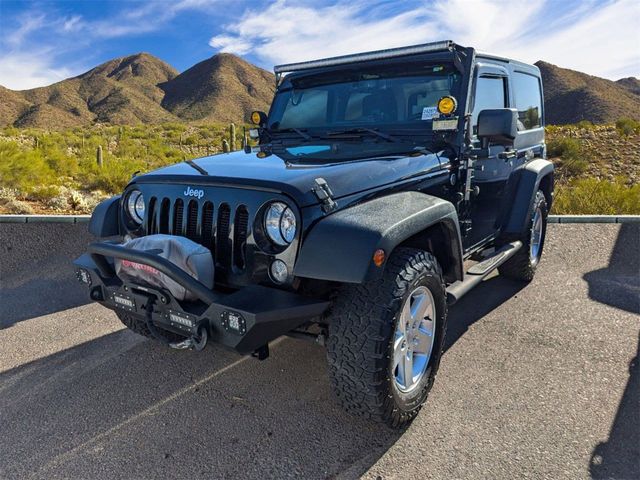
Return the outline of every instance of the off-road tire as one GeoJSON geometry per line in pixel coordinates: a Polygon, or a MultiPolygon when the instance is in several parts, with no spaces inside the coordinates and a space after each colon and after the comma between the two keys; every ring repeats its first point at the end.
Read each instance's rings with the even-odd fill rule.
{"type": "Polygon", "coordinates": [[[508,278],[521,281],[530,282],[533,278],[540,260],[543,250],[546,235],[548,210],[547,203],[543,192],[539,190],[536,194],[532,207],[529,213],[528,229],[519,239],[523,244],[519,251],[511,258],[498,268],[500,274],[508,278]],[[533,226],[535,212],[538,207],[542,210],[542,235],[537,260],[533,261],[530,254],[530,249],[532,236],[531,233],[533,226]]]}
{"type": "Polygon", "coordinates": [[[341,289],[332,307],[327,348],[329,371],[332,388],[339,403],[347,412],[383,423],[395,428],[404,426],[416,416],[432,387],[442,354],[446,329],[447,305],[441,267],[434,256],[427,252],[411,248],[398,248],[389,258],[382,278],[360,285],[347,285],[341,289]],[[433,296],[437,319],[431,356],[425,372],[414,391],[404,395],[396,388],[391,363],[394,333],[403,303],[415,288],[422,285],[426,286],[433,296]]]}
{"type": "MultiPolygon", "coordinates": [[[[115,313],[123,324],[129,329],[135,333],[156,340],[146,324],[145,319],[142,319],[121,311],[116,311],[115,313]]],[[[166,337],[169,341],[174,342],[184,340],[184,337],[174,333],[161,329],[156,326],[156,329],[160,331],[162,335],[166,337]]]]}

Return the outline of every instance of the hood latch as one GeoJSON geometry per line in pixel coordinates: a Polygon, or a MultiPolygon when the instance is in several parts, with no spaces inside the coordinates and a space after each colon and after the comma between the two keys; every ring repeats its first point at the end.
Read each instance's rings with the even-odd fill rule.
{"type": "Polygon", "coordinates": [[[327,182],[324,178],[316,178],[315,181],[316,186],[312,190],[315,195],[322,204],[322,211],[327,214],[337,208],[337,203],[333,199],[333,193],[330,188],[327,182]]]}

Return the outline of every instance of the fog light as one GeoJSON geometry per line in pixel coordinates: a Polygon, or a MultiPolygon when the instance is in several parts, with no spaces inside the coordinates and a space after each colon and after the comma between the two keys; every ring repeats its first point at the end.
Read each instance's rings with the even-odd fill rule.
{"type": "Polygon", "coordinates": [[[270,270],[271,276],[273,280],[277,283],[283,283],[287,280],[288,276],[288,270],[286,264],[281,260],[275,260],[271,265],[270,270]]]}

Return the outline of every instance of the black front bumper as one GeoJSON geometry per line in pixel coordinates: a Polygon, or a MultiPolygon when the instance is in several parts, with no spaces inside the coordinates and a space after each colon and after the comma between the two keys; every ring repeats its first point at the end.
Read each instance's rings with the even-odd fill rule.
{"type": "Polygon", "coordinates": [[[88,253],[76,259],[74,263],[78,280],[88,288],[90,298],[113,310],[124,312],[146,321],[148,304],[152,306],[151,318],[156,326],[186,336],[196,335],[201,327],[207,328],[210,339],[243,354],[252,353],[282,335],[321,315],[328,308],[329,302],[259,285],[251,285],[231,293],[213,291],[167,260],[151,253],[126,249],[117,244],[101,242],[89,245],[88,253]],[[116,276],[113,266],[112,258],[119,258],[151,266],[168,276],[192,292],[199,300],[194,302],[179,302],[166,291],[132,283],[126,283],[116,276]]]}

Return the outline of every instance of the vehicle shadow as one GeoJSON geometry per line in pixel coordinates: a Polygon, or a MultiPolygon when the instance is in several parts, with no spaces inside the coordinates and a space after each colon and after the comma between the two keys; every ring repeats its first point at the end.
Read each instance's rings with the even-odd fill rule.
{"type": "MultiPolygon", "coordinates": [[[[589,467],[592,478],[600,479],[611,478],[640,478],[640,334],[638,341],[638,351],[629,366],[629,378],[609,434],[608,440],[597,445],[592,452],[589,467]]],[[[640,250],[640,224],[623,224],[616,240],[607,268],[589,272],[583,277],[589,286],[589,297],[594,300],[616,308],[640,315],[640,250]]]]}
{"type": "Polygon", "coordinates": [[[459,302],[450,307],[447,325],[447,331],[444,348],[445,352],[454,345],[457,340],[461,338],[472,325],[511,298],[516,296],[522,289],[526,287],[527,283],[510,280],[498,275],[487,279],[462,298],[459,302]]]}
{"type": "Polygon", "coordinates": [[[590,473],[593,479],[613,479],[640,478],[640,343],[640,334],[639,337],[638,350],[634,359],[629,364],[629,379],[623,395],[610,431],[608,441],[600,443],[593,450],[590,461],[590,473]]]}
{"type": "Polygon", "coordinates": [[[307,342],[285,338],[274,343],[270,360],[262,362],[211,346],[201,353],[174,351],[124,329],[0,374],[0,450],[4,453],[0,466],[0,478],[105,478],[146,478],[169,477],[212,478],[325,478],[340,474],[340,478],[358,478],[391,447],[402,433],[347,414],[336,405],[329,387],[323,349],[307,342]]]}
{"type": "Polygon", "coordinates": [[[589,286],[589,297],[598,302],[634,313],[640,313],[640,224],[622,224],[607,267],[587,273],[583,277],[589,286]]]}
{"type": "MultiPolygon", "coordinates": [[[[8,453],[0,466],[0,478],[30,477],[103,478],[110,465],[117,465],[119,478],[170,477],[215,478],[359,478],[404,434],[345,413],[335,402],[328,382],[324,348],[302,341],[283,338],[274,343],[269,361],[262,362],[211,346],[201,353],[173,351],[124,329],[20,366],[0,374],[0,423],[3,427],[0,450],[8,453]]],[[[487,280],[452,309],[446,347],[453,345],[472,324],[515,294],[525,285],[497,277],[487,280]]]]}

